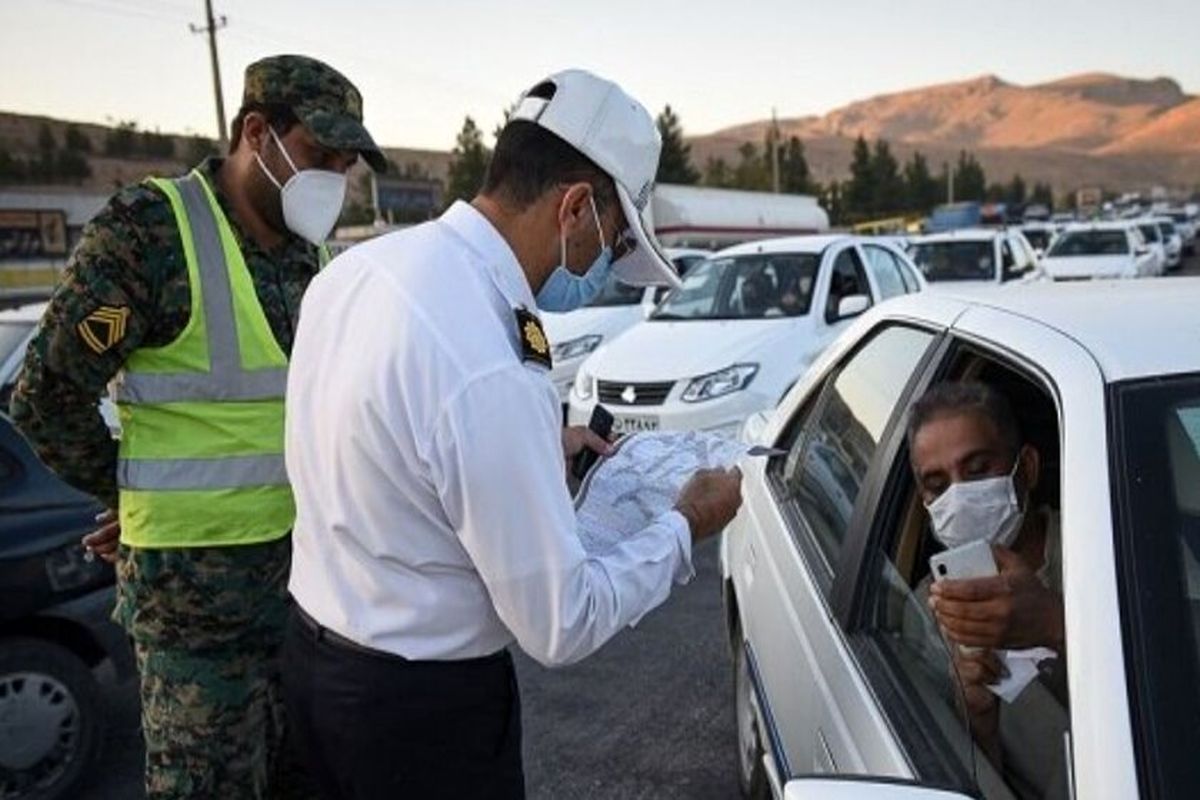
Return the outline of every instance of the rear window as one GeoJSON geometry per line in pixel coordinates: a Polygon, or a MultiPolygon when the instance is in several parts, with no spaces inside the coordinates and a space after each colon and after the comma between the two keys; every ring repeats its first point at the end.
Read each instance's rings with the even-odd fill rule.
{"type": "Polygon", "coordinates": [[[910,251],[910,257],[930,282],[972,280],[993,280],[997,277],[993,241],[947,241],[927,242],[914,244],[910,251]]]}
{"type": "Polygon", "coordinates": [[[1129,253],[1128,237],[1123,230],[1097,230],[1095,231],[1077,231],[1064,233],[1056,240],[1048,255],[1059,257],[1117,255],[1124,255],[1129,253]]]}

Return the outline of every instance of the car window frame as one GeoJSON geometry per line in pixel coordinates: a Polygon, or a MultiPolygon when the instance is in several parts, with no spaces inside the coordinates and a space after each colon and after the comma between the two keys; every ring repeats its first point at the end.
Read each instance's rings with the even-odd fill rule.
{"type": "MultiPolygon", "coordinates": [[[[897,464],[897,458],[907,453],[906,429],[909,405],[889,421],[889,436],[875,454],[886,451],[886,471],[878,460],[872,460],[873,481],[869,497],[864,482],[864,496],[868,497],[860,510],[866,518],[864,525],[856,528],[853,523],[848,531],[842,568],[838,573],[842,589],[830,600],[850,655],[915,773],[922,782],[933,781],[953,790],[978,796],[978,767],[968,777],[969,783],[961,784],[965,772],[960,761],[936,747],[922,747],[946,738],[937,728],[932,734],[921,718],[929,716],[902,682],[894,681],[896,669],[867,622],[876,596],[868,591],[870,582],[880,573],[878,559],[883,557],[882,539],[891,533],[899,506],[907,499],[903,475],[909,468],[907,463],[897,464]],[[920,734],[922,740],[913,747],[914,734],[920,734]],[[856,532],[860,538],[852,543],[848,538],[856,532]]],[[[966,332],[950,329],[943,334],[935,353],[927,360],[920,378],[906,388],[910,400],[945,378],[965,354],[974,352],[1040,386],[1056,406],[1060,441],[1063,434],[1062,395],[1051,375],[1024,355],[993,341],[982,341],[966,332]]]]}
{"type": "MultiPolygon", "coordinates": [[[[823,316],[826,325],[834,325],[846,318],[837,317],[837,306],[830,308],[830,302],[833,296],[833,284],[836,273],[838,259],[845,253],[849,253],[857,279],[866,289],[866,296],[869,302],[868,309],[880,301],[865,263],[865,256],[860,252],[856,242],[851,241],[845,243],[840,247],[835,247],[829,254],[829,265],[825,282],[825,293],[824,297],[825,309],[823,316]]],[[[808,309],[810,314],[813,307],[811,304],[808,309]]],[[[846,295],[843,298],[857,295],[846,295]]]]}
{"type": "MultiPolygon", "coordinates": [[[[1181,760],[1177,742],[1163,740],[1163,729],[1156,712],[1163,704],[1155,702],[1155,688],[1164,678],[1158,669],[1161,656],[1147,651],[1144,630],[1157,619],[1151,598],[1155,593],[1142,591],[1147,578],[1158,570],[1149,570],[1138,561],[1146,561],[1149,554],[1145,547],[1135,547],[1140,528],[1131,518],[1132,496],[1137,490],[1131,480],[1132,473],[1131,456],[1124,433],[1127,417],[1134,413],[1130,406],[1139,405],[1141,390],[1156,386],[1157,378],[1133,378],[1107,386],[1106,402],[1111,410],[1109,417],[1109,479],[1112,487],[1111,506],[1114,534],[1114,552],[1117,564],[1117,585],[1121,610],[1120,625],[1128,706],[1138,785],[1141,795],[1148,797],[1172,796],[1175,784],[1164,771],[1167,766],[1179,767],[1181,760]],[[1165,750],[1174,758],[1164,755],[1165,750]]],[[[1200,381],[1200,375],[1185,377],[1184,382],[1200,381]]],[[[1152,582],[1157,589],[1162,583],[1155,574],[1152,582]]]]}
{"type": "Polygon", "coordinates": [[[812,576],[840,629],[845,630],[851,609],[849,601],[854,595],[842,585],[848,575],[856,579],[864,536],[855,532],[871,523],[866,508],[875,504],[880,454],[893,435],[897,420],[908,406],[921,378],[944,347],[945,329],[936,324],[921,320],[888,318],[882,320],[863,335],[851,350],[826,372],[819,385],[782,428],[774,446],[790,450],[797,445],[803,450],[807,447],[813,422],[821,416],[830,401],[831,388],[847,365],[875,338],[890,327],[907,327],[930,334],[932,338],[902,390],[863,478],[838,556],[831,562],[818,542],[815,534],[783,480],[783,470],[788,456],[775,456],[768,462],[766,473],[769,492],[784,521],[793,544],[812,576]]]}
{"type": "Polygon", "coordinates": [[[894,254],[886,247],[878,243],[866,242],[859,245],[867,271],[874,283],[874,290],[880,302],[896,297],[900,297],[911,292],[902,274],[894,254]],[[881,259],[877,269],[885,271],[890,268],[899,287],[900,291],[894,294],[885,294],[882,284],[871,268],[873,251],[879,254],[876,258],[881,259]]]}

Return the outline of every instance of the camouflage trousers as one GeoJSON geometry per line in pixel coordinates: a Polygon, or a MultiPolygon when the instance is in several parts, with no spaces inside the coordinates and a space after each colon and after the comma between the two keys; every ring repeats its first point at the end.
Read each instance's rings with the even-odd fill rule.
{"type": "Polygon", "coordinates": [[[284,751],[284,716],[278,660],[288,606],[286,587],[290,558],[289,537],[265,544],[232,547],[152,550],[122,548],[118,569],[118,598],[115,616],[133,639],[140,676],[143,733],[146,752],[146,793],[149,798],[219,798],[227,800],[310,796],[284,751]]]}

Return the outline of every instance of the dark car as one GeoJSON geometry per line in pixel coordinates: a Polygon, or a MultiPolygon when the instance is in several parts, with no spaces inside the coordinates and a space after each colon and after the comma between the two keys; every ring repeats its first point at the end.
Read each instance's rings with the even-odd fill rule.
{"type": "Polygon", "coordinates": [[[113,567],[98,559],[87,560],[79,538],[93,528],[100,507],[93,499],[69,487],[43,466],[8,418],[0,414],[0,799],[74,797],[102,738],[102,705],[94,670],[109,661],[118,680],[132,674],[132,655],[123,630],[109,619],[114,601],[113,567]]]}

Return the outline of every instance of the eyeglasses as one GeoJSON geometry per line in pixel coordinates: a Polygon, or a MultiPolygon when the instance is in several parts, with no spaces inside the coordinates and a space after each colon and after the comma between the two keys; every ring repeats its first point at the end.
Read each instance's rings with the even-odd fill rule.
{"type": "Polygon", "coordinates": [[[613,260],[615,261],[631,254],[637,249],[638,244],[638,240],[631,227],[627,227],[617,236],[613,246],[613,260]]]}

